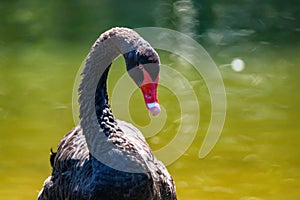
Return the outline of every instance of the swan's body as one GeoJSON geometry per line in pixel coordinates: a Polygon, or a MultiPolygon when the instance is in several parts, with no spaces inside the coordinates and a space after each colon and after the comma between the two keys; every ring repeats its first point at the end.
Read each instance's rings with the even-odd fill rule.
{"type": "Polygon", "coordinates": [[[167,170],[161,162],[156,159],[140,131],[130,124],[115,119],[108,103],[106,88],[106,81],[111,61],[120,54],[124,54],[127,70],[131,70],[130,75],[142,90],[144,95],[147,107],[154,115],[160,111],[156,95],[156,88],[158,80],[158,72],[143,69],[142,80],[138,69],[135,73],[133,67],[149,64],[156,64],[152,69],[156,68],[159,64],[158,56],[148,43],[132,30],[124,28],[114,28],[101,35],[94,45],[87,59],[82,81],[79,89],[80,95],[79,101],[80,105],[80,124],[71,131],[60,141],[57,152],[51,155],[52,174],[46,180],[38,198],[40,200],[91,200],[95,199],[112,200],[176,200],[176,193],[174,183],[167,170]]]}

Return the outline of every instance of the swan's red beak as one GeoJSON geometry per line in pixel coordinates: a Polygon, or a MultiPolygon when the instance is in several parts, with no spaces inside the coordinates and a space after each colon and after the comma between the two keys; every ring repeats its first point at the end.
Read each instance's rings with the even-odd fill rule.
{"type": "Polygon", "coordinates": [[[159,78],[159,73],[156,78],[151,77],[149,73],[146,69],[144,69],[142,65],[138,67],[143,70],[143,80],[141,84],[139,84],[139,86],[141,90],[144,97],[145,103],[147,108],[152,115],[155,116],[159,114],[161,110],[158,101],[157,89],[159,78]]]}
{"type": "Polygon", "coordinates": [[[142,91],[147,108],[152,115],[155,116],[159,114],[161,110],[158,102],[157,89],[157,83],[146,83],[148,84],[144,84],[140,87],[142,91]]]}

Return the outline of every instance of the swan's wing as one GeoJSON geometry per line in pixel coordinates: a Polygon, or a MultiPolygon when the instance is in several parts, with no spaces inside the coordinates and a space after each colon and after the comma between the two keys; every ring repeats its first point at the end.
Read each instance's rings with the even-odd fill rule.
{"type": "Polygon", "coordinates": [[[89,159],[89,152],[84,135],[82,134],[82,130],[80,126],[77,126],[63,137],[58,146],[58,147],[55,158],[54,159],[54,164],[53,169],[59,171],[64,171],[74,165],[74,163],[69,163],[72,161],[77,161],[76,165],[79,166],[83,165],[86,160],[89,159]]]}

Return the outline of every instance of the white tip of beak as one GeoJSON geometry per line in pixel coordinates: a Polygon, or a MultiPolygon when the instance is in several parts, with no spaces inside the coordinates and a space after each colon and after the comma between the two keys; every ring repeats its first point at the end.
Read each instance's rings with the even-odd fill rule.
{"type": "Polygon", "coordinates": [[[147,107],[149,111],[153,116],[157,116],[161,111],[159,104],[156,102],[152,103],[148,103],[147,106],[147,107]]]}

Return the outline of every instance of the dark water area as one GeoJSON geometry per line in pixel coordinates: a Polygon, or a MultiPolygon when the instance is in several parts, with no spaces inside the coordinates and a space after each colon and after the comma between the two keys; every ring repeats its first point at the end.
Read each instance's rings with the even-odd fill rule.
{"type": "MultiPolygon", "coordinates": [[[[205,158],[200,159],[198,155],[210,122],[211,112],[210,96],[202,76],[196,73],[190,64],[169,52],[159,51],[162,63],[171,67],[184,76],[195,91],[200,91],[196,94],[200,108],[199,128],[195,127],[197,134],[192,143],[182,156],[168,167],[176,183],[179,199],[237,199],[241,200],[292,199],[300,199],[300,150],[299,125],[300,101],[299,66],[300,60],[299,38],[295,36],[299,31],[299,3],[272,1],[263,2],[259,10],[255,11],[257,1],[245,1],[240,4],[204,1],[200,3],[196,1],[155,1],[151,4],[145,1],[124,8],[123,3],[86,1],[85,3],[77,1],[73,4],[49,2],[38,9],[40,2],[30,1],[26,4],[20,1],[1,2],[0,77],[0,199],[35,199],[45,179],[51,172],[49,160],[50,147],[55,149],[64,134],[74,127],[72,104],[72,91],[77,71],[84,60],[92,44],[100,33],[111,27],[118,26],[136,27],[161,26],[174,29],[187,34],[199,42],[210,55],[218,67],[224,83],[227,101],[226,117],[222,133],[215,147],[205,158]],[[244,62],[245,68],[241,71],[234,70],[230,64],[237,57],[244,62]],[[247,12],[255,13],[252,18],[248,16],[247,12]]],[[[159,100],[167,115],[166,122],[158,134],[146,138],[152,150],[159,150],[175,137],[180,125],[181,113],[181,104],[189,106],[189,101],[179,102],[177,96],[185,92],[174,93],[166,87],[159,86],[159,100]]],[[[140,91],[135,90],[128,105],[132,122],[140,126],[146,126],[151,120],[145,108],[140,91]]],[[[119,57],[112,67],[109,79],[109,93],[112,97],[114,87],[125,71],[124,61],[119,57]]],[[[174,77],[174,84],[180,84],[180,80],[174,77]]]]}

